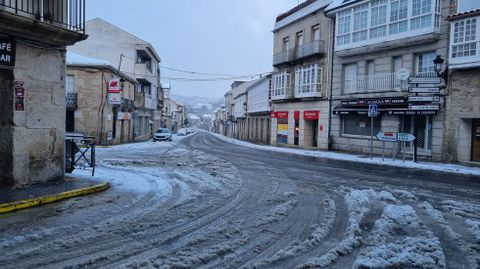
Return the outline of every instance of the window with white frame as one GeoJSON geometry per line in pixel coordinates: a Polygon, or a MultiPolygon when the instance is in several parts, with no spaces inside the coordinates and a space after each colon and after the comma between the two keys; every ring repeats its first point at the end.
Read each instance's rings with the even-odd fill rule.
{"type": "Polygon", "coordinates": [[[392,0],[391,3],[390,16],[389,33],[391,34],[395,34],[404,32],[408,30],[408,0],[392,0]]]}
{"type": "Polygon", "coordinates": [[[318,64],[314,64],[310,65],[304,66],[297,68],[295,75],[295,90],[297,94],[314,93],[321,91],[321,81],[322,69],[318,67],[318,64]]]}
{"type": "Polygon", "coordinates": [[[368,3],[362,4],[349,8],[344,9],[338,12],[336,18],[337,22],[336,37],[336,46],[342,46],[371,39],[373,40],[390,36],[391,35],[398,38],[403,36],[397,36],[410,30],[423,30],[415,34],[423,34],[425,29],[429,29],[434,30],[433,26],[439,27],[440,23],[440,0],[373,0],[368,3]]]}
{"type": "Polygon", "coordinates": [[[368,4],[364,4],[353,8],[353,25],[352,42],[356,42],[366,40],[368,37],[368,8],[369,8],[368,4]]]}
{"type": "Polygon", "coordinates": [[[272,78],[273,82],[272,97],[278,96],[286,96],[288,93],[290,86],[290,75],[288,72],[284,71],[279,73],[273,74],[272,78]]]}
{"type": "Polygon", "coordinates": [[[453,41],[451,53],[452,53],[452,58],[456,58],[463,57],[473,56],[477,54],[476,35],[477,20],[475,19],[469,19],[462,21],[457,22],[454,24],[453,37],[453,41]]]}
{"type": "Polygon", "coordinates": [[[351,9],[349,9],[338,13],[337,30],[337,43],[338,45],[342,45],[350,43],[351,35],[351,9]]]}
{"type": "Polygon", "coordinates": [[[416,57],[416,67],[417,75],[421,75],[428,76],[434,75],[435,70],[434,69],[434,65],[433,60],[434,60],[436,56],[435,52],[426,52],[428,53],[417,54],[416,57]]]}
{"type": "Polygon", "coordinates": [[[412,17],[410,25],[410,29],[413,30],[419,29],[427,27],[430,27],[432,22],[432,0],[412,0],[412,17]]]}
{"type": "Polygon", "coordinates": [[[371,17],[370,21],[371,25],[370,32],[370,38],[373,38],[384,37],[386,34],[387,25],[386,27],[387,20],[387,0],[375,0],[371,2],[371,17]]]}

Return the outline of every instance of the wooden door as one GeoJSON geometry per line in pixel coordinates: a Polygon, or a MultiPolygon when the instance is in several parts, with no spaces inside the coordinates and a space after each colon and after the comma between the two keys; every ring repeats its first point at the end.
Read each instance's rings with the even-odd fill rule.
{"type": "Polygon", "coordinates": [[[480,120],[476,119],[477,120],[473,120],[472,137],[472,161],[480,162],[480,120]]]}

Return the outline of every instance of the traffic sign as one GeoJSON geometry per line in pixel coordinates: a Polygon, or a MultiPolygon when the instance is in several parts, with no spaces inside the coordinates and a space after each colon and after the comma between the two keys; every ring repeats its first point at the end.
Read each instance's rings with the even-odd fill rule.
{"type": "Polygon", "coordinates": [[[440,84],[441,82],[441,78],[437,77],[410,77],[409,79],[409,83],[412,84],[440,84]]]}
{"type": "Polygon", "coordinates": [[[436,104],[437,105],[409,105],[408,108],[410,110],[439,110],[440,108],[440,106],[436,104]]]}
{"type": "Polygon", "coordinates": [[[368,116],[371,117],[377,117],[378,113],[378,106],[375,104],[371,104],[369,105],[368,116]]]}
{"type": "Polygon", "coordinates": [[[439,102],[440,100],[440,96],[409,96],[408,98],[408,102],[439,102]]]}
{"type": "Polygon", "coordinates": [[[396,142],[397,140],[397,133],[393,132],[379,132],[376,137],[377,137],[378,140],[388,142],[396,142]]]}
{"type": "Polygon", "coordinates": [[[410,142],[415,140],[415,136],[413,134],[407,133],[398,133],[397,136],[398,141],[406,142],[410,142]]]}
{"type": "Polygon", "coordinates": [[[407,80],[410,75],[410,73],[408,69],[404,68],[400,69],[397,73],[397,79],[401,80],[402,81],[407,80]]]}
{"type": "Polygon", "coordinates": [[[440,92],[440,88],[438,87],[410,87],[409,90],[410,93],[438,93],[440,92]]]}

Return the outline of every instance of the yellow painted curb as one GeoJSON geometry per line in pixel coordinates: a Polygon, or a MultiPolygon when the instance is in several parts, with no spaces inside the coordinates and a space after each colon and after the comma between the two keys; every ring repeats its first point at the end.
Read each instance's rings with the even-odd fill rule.
{"type": "Polygon", "coordinates": [[[100,184],[85,188],[77,189],[56,194],[34,198],[2,204],[0,204],[0,213],[6,213],[11,212],[17,210],[29,208],[58,201],[74,197],[95,193],[106,190],[111,186],[108,182],[100,184]]]}

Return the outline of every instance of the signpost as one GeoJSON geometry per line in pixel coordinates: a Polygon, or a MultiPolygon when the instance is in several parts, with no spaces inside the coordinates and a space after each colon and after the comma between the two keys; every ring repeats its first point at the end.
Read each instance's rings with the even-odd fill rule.
{"type": "Polygon", "coordinates": [[[441,78],[439,77],[410,77],[409,80],[409,84],[440,84],[441,82],[441,78]]]}
{"type": "Polygon", "coordinates": [[[372,159],[373,151],[373,133],[374,117],[377,117],[378,115],[378,108],[377,104],[370,104],[369,106],[368,115],[371,119],[371,128],[370,147],[370,159],[372,159]]]}
{"type": "Polygon", "coordinates": [[[408,102],[440,102],[440,96],[436,95],[432,95],[434,96],[409,96],[408,98],[408,102]]]}
{"type": "MultiPolygon", "coordinates": [[[[422,115],[435,114],[440,108],[440,96],[437,95],[440,94],[441,83],[442,81],[441,77],[429,76],[431,77],[410,77],[408,81],[409,85],[409,93],[411,94],[408,99],[409,104],[408,109],[405,113],[415,113],[415,115],[422,115]]],[[[405,140],[406,138],[413,139],[414,148],[413,161],[415,162],[417,158],[417,141],[415,137],[417,133],[417,129],[418,128],[414,127],[414,133],[411,137],[409,136],[404,136],[405,140]]],[[[417,117],[413,117],[413,122],[412,126],[415,126],[416,118],[417,117]]],[[[405,145],[405,142],[412,142],[410,141],[402,141],[403,145],[405,145]]]]}
{"type": "MultiPolygon", "coordinates": [[[[407,133],[398,133],[397,136],[398,141],[402,142],[403,156],[403,161],[405,161],[405,146],[406,142],[411,142],[415,140],[415,136],[413,134],[407,133]]],[[[413,158],[412,161],[414,161],[413,158]]]]}
{"type": "Polygon", "coordinates": [[[427,105],[409,105],[408,108],[410,110],[439,110],[440,108],[441,107],[437,104],[431,104],[427,105]]]}
{"type": "Polygon", "coordinates": [[[394,143],[393,143],[392,152],[392,157],[393,161],[395,161],[396,149],[395,145],[397,141],[397,133],[393,132],[379,132],[376,137],[377,137],[378,140],[382,141],[382,161],[384,161],[385,143],[385,142],[396,142],[394,143]]]}
{"type": "Polygon", "coordinates": [[[440,88],[438,87],[410,87],[409,89],[409,93],[438,93],[440,92],[440,88]]]}

